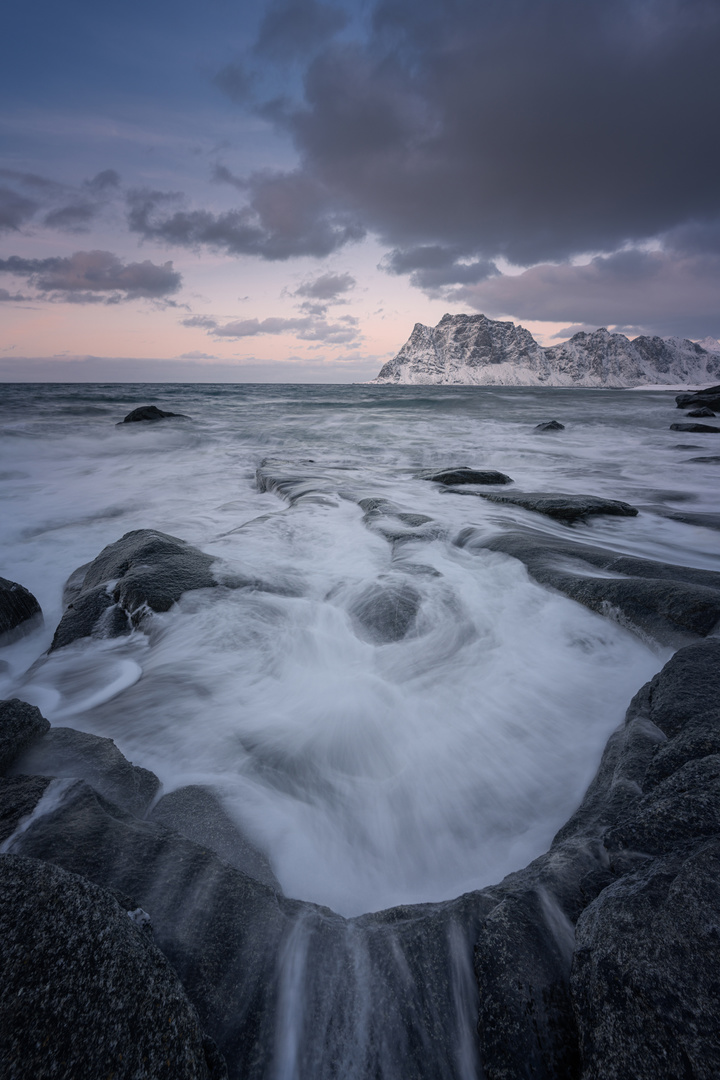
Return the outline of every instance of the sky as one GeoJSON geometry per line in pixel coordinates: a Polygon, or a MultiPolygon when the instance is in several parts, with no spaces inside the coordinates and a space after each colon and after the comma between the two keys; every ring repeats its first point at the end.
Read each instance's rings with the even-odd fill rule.
{"type": "Polygon", "coordinates": [[[445,312],[479,313],[523,324],[545,346],[603,325],[629,335],[720,337],[720,3],[715,0],[208,0],[129,0],[113,5],[87,0],[36,0],[6,8],[0,56],[0,380],[349,382],[370,379],[403,344],[417,321],[434,326],[445,312]]]}

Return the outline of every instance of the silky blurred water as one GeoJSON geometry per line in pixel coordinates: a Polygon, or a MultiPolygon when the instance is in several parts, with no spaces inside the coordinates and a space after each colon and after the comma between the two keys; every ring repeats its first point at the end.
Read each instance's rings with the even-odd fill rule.
{"type": "Polygon", "coordinates": [[[668,425],[680,417],[670,392],[462,387],[109,385],[5,385],[0,390],[1,574],[30,588],[44,608],[46,628],[1,651],[0,693],[37,703],[52,722],[112,737],[128,758],[157,772],[167,791],[186,783],[213,784],[236,821],[267,852],[285,892],[352,915],[401,903],[445,899],[498,880],[540,854],[579,801],[632,695],[670,655],[572,602],[533,583],[519,562],[497,553],[469,554],[451,543],[461,528],[471,524],[489,535],[519,524],[665,561],[720,570],[718,532],[668,519],[661,511],[716,511],[717,465],[689,460],[717,452],[710,437],[671,432],[668,425]],[[239,572],[269,584],[271,593],[223,588],[187,593],[169,613],[154,616],[128,639],[82,641],[42,659],[62,612],[62,586],[71,572],[125,532],[150,527],[183,538],[216,557],[219,581],[239,572]],[[599,518],[571,529],[535,514],[443,492],[415,475],[420,469],[454,465],[500,469],[522,490],[593,494],[626,500],[642,510],[636,518],[599,518]],[[422,596],[417,622],[405,639],[379,645],[363,633],[351,612],[368,587],[409,586],[422,596]],[[310,496],[291,504],[255,486],[255,470],[264,457],[281,458],[308,470],[310,496]],[[365,523],[358,500],[377,496],[432,520],[402,544],[388,540],[396,518],[365,523]],[[192,419],[115,426],[130,409],[149,402],[192,419]],[[567,425],[560,433],[539,435],[533,427],[552,418],[567,425]]]}

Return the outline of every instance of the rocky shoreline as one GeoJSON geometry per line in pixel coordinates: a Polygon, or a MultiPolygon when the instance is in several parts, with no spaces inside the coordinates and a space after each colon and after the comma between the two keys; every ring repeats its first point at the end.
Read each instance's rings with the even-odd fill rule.
{"type": "MultiPolygon", "coordinates": [[[[48,724],[37,708],[17,699],[0,703],[0,1072],[13,1080],[41,1077],[192,1078],[355,1080],[447,1080],[546,1078],[550,1080],[711,1080],[719,1075],[720,933],[720,574],[628,556],[577,542],[571,522],[595,513],[636,514],[628,504],[553,493],[507,493],[510,477],[457,467],[421,478],[439,484],[449,499],[475,483],[503,490],[473,493],[567,522],[567,540],[519,527],[489,541],[469,527],[450,539],[482,559],[488,549],[519,558],[534,578],[643,636],[679,650],[631,700],[623,725],[609,738],[598,772],[580,805],[545,854],[498,884],[445,902],[403,906],[350,919],[283,894],[265,854],[235,826],[210,788],[189,786],[164,795],[155,774],[126,760],[111,740],[48,724]]],[[[264,581],[218,576],[213,559],[183,541],[154,530],[135,530],[109,546],[67,581],[66,608],[50,648],[57,652],[83,637],[129,635],[192,589],[271,589],[264,581]]],[[[370,641],[400,641],[413,627],[420,597],[409,583],[389,581],[359,598],[352,616],[370,641]]],[[[257,486],[290,502],[326,501],[343,488],[342,470],[269,459],[258,468],[257,486]]],[[[419,536],[442,535],[442,524],[379,499],[359,499],[365,525],[395,547],[419,536]]],[[[33,629],[39,610],[28,600],[10,633],[33,629]]]]}

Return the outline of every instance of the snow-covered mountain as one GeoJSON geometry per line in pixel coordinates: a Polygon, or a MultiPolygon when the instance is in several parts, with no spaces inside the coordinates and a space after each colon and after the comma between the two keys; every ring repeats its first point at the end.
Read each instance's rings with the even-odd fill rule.
{"type": "Polygon", "coordinates": [[[566,342],[543,349],[526,329],[513,323],[492,320],[483,315],[445,314],[435,328],[416,323],[410,337],[395,358],[385,364],[373,382],[377,384],[457,384],[622,387],[642,385],[700,384],[720,379],[720,342],[714,351],[686,339],[651,337],[628,338],[601,328],[591,333],[579,332],[566,342]]]}

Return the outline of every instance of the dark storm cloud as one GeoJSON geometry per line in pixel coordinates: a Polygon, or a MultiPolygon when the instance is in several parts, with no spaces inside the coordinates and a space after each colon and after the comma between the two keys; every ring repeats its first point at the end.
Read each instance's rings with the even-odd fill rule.
{"type": "Polygon", "coordinates": [[[395,249],[386,255],[379,266],[388,272],[397,275],[410,274],[410,283],[428,292],[435,292],[447,284],[475,283],[498,273],[497,267],[493,261],[484,258],[464,259],[458,248],[445,248],[439,245],[427,245],[403,250],[395,249]]]}
{"type": "Polygon", "coordinates": [[[627,243],[657,236],[690,221],[704,222],[720,213],[720,142],[710,134],[720,128],[720,84],[716,76],[720,36],[720,5],[709,0],[614,0],[583,4],[568,0],[390,0],[376,4],[371,34],[364,43],[327,45],[306,68],[304,103],[276,111],[276,120],[293,136],[305,176],[320,183],[338,204],[353,208],[365,225],[396,249],[388,266],[399,270],[406,254],[425,248],[451,249],[456,259],[444,266],[412,268],[417,284],[429,288],[448,280],[466,281],[471,273],[483,274],[486,261],[501,256],[518,265],[563,259],[582,252],[611,251],[627,243]]]}
{"type": "Polygon", "coordinates": [[[348,17],[343,10],[335,6],[311,0],[283,0],[271,4],[261,24],[254,52],[259,56],[284,61],[289,61],[311,54],[347,25],[348,17]]]}
{"type": "Polygon", "coordinates": [[[343,316],[334,323],[328,323],[325,319],[311,316],[303,316],[287,318],[271,317],[260,320],[256,318],[236,320],[223,324],[212,318],[205,316],[193,316],[182,320],[182,325],[192,328],[204,328],[212,337],[236,339],[266,335],[292,334],[302,340],[323,342],[331,344],[345,344],[357,340],[359,336],[357,329],[359,320],[352,316],[343,316]]]}
{"type": "Polygon", "coordinates": [[[636,333],[642,331],[695,338],[720,335],[720,254],[695,254],[686,256],[660,251],[647,252],[633,250],[595,258],[586,265],[538,265],[516,276],[500,276],[477,285],[458,288],[450,295],[456,304],[470,306],[489,315],[512,315],[520,319],[572,322],[593,328],[610,325],[633,327],[636,333]]]}
{"type": "Polygon", "coordinates": [[[176,292],[181,286],[181,275],[173,269],[171,261],[159,266],[148,260],[136,263],[124,263],[113,253],[105,251],[79,251],[69,257],[51,257],[43,259],[25,258],[14,256],[0,261],[0,272],[24,278],[37,290],[41,298],[76,303],[115,303],[125,300],[144,298],[158,300],[176,292]]]}
{"type": "Polygon", "coordinates": [[[129,197],[128,223],[131,230],[147,238],[190,247],[208,246],[237,255],[256,255],[268,260],[280,260],[307,255],[323,257],[352,241],[362,239],[364,232],[352,215],[335,209],[327,191],[317,182],[300,172],[284,173],[271,172],[255,173],[244,182],[220,167],[214,176],[248,192],[248,203],[239,209],[217,213],[205,210],[172,209],[183,200],[178,194],[144,190],[132,192],[129,197]]]}

